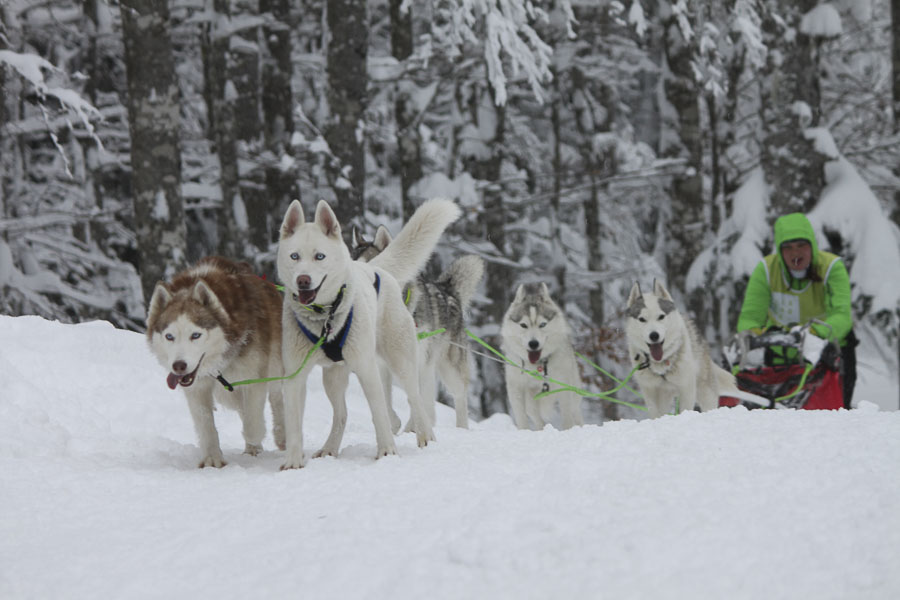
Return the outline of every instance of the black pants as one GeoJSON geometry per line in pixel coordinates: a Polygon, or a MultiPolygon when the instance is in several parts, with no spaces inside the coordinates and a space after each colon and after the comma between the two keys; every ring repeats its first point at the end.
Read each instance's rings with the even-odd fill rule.
{"type": "Polygon", "coordinates": [[[856,346],[860,343],[852,329],[845,339],[846,343],[841,349],[841,366],[843,385],[843,401],[845,409],[850,409],[852,405],[851,401],[857,377],[857,373],[856,346]]]}

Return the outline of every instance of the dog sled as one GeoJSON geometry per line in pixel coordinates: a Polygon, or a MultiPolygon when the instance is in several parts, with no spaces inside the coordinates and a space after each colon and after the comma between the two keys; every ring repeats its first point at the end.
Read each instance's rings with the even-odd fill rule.
{"type": "Polygon", "coordinates": [[[844,407],[840,348],[834,343],[826,343],[814,364],[805,359],[803,349],[806,336],[812,336],[809,324],[786,331],[780,329],[768,331],[756,336],[743,331],[725,351],[725,355],[735,376],[737,387],[741,390],[768,400],[767,406],[728,396],[721,396],[719,406],[732,407],[742,405],[750,409],[761,408],[787,408],[813,410],[836,410],[844,407]]]}

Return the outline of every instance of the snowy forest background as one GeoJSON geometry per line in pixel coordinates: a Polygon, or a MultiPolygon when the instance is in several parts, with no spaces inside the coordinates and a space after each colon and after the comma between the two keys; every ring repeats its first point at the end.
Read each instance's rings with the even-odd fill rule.
{"type": "MultiPolygon", "coordinates": [[[[383,222],[395,233],[419,203],[437,194],[452,197],[466,210],[444,238],[431,274],[462,253],[478,253],[488,264],[469,326],[496,346],[500,319],[520,281],[546,280],[573,326],[576,349],[617,373],[626,364],[621,330],[623,302],[633,281],[664,280],[716,350],[731,339],[748,273],[771,245],[771,226],[778,215],[799,210],[811,215],[822,248],[841,254],[850,270],[858,335],[897,378],[900,305],[900,0],[633,0],[368,0],[0,0],[0,314],[36,314],[66,322],[101,319],[142,332],[146,300],[155,282],[212,252],[248,261],[271,280],[279,224],[290,199],[299,197],[308,211],[320,197],[332,203],[348,234],[353,223],[369,235],[383,222]]],[[[481,417],[506,410],[501,366],[479,357],[469,407],[481,417]]],[[[591,404],[596,419],[626,417],[628,409],[615,404],[591,404]]],[[[606,386],[593,371],[584,371],[590,387],[606,386]]]]}

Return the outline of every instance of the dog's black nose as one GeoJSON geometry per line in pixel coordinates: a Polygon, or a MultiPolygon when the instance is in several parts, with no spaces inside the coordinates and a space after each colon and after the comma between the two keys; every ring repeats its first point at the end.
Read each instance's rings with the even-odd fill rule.
{"type": "Polygon", "coordinates": [[[172,372],[177,374],[181,374],[186,372],[187,366],[185,361],[180,360],[176,361],[172,364],[172,372]]]}
{"type": "Polygon", "coordinates": [[[533,350],[537,350],[539,347],[539,343],[537,340],[531,339],[528,344],[529,348],[533,350]]]}
{"type": "Polygon", "coordinates": [[[311,284],[311,278],[307,275],[301,275],[297,277],[297,285],[298,289],[308,289],[311,284]]]}
{"type": "Polygon", "coordinates": [[[658,332],[654,331],[652,331],[649,335],[649,339],[654,343],[658,341],[660,337],[658,332]]]}

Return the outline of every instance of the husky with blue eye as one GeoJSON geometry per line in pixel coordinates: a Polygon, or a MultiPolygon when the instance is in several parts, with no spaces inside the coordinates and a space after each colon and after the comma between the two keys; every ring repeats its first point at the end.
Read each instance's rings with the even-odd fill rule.
{"type": "Polygon", "coordinates": [[[222,382],[281,376],[281,296],[272,284],[256,276],[246,263],[237,263],[221,257],[208,257],[175,276],[171,281],[157,283],[149,304],[146,335],[151,350],[163,367],[168,370],[167,384],[170,389],[180,388],[185,394],[198,437],[202,456],[199,467],[221,467],[225,465],[213,416],[214,400],[239,412],[242,420],[246,454],[256,455],[261,451],[265,428],[264,410],[267,394],[272,409],[273,434],[276,445],[283,450],[285,446],[282,404],[282,388],[280,382],[262,383],[227,389],[222,382]]]}
{"type": "Polygon", "coordinates": [[[571,392],[560,392],[538,399],[534,397],[542,392],[560,388],[557,384],[536,378],[522,370],[536,371],[543,376],[577,388],[583,388],[571,339],[571,330],[560,307],[552,299],[545,283],[525,283],[518,287],[515,297],[505,315],[501,326],[502,350],[517,366],[506,364],[505,371],[509,408],[516,426],[521,429],[541,429],[555,418],[555,410],[558,405],[563,430],[583,423],[580,395],[571,392]]]}
{"type": "Polygon", "coordinates": [[[737,390],[733,375],[711,361],[708,347],[692,321],[681,314],[663,283],[654,280],[653,293],[642,293],[638,282],[634,283],[627,303],[625,332],[633,365],[638,367],[634,377],[644,398],[650,417],[654,418],[674,411],[677,396],[680,411],[693,410],[696,405],[704,412],[718,408],[720,394],[758,401],[765,400],[737,390]]]}
{"type": "Polygon", "coordinates": [[[314,456],[338,456],[347,418],[345,395],[351,371],[356,375],[369,404],[376,435],[376,458],[397,454],[380,374],[381,366],[388,368],[407,394],[418,445],[422,447],[434,440],[433,431],[420,399],[417,369],[417,340],[415,323],[403,300],[402,286],[413,279],[424,266],[443,232],[462,213],[457,205],[447,199],[432,199],[422,204],[387,248],[368,263],[353,260],[341,234],[341,226],[330,206],[324,200],[318,203],[313,220],[306,221],[301,204],[296,200],[289,206],[281,226],[277,260],[278,275],[284,286],[282,354],[286,372],[293,373],[309,355],[309,364],[295,377],[286,381],[284,386],[286,449],[284,469],[302,468],[306,462],[303,445],[302,420],[306,397],[306,380],[313,365],[321,365],[325,390],[333,409],[332,429],[324,445],[314,456]]]}

